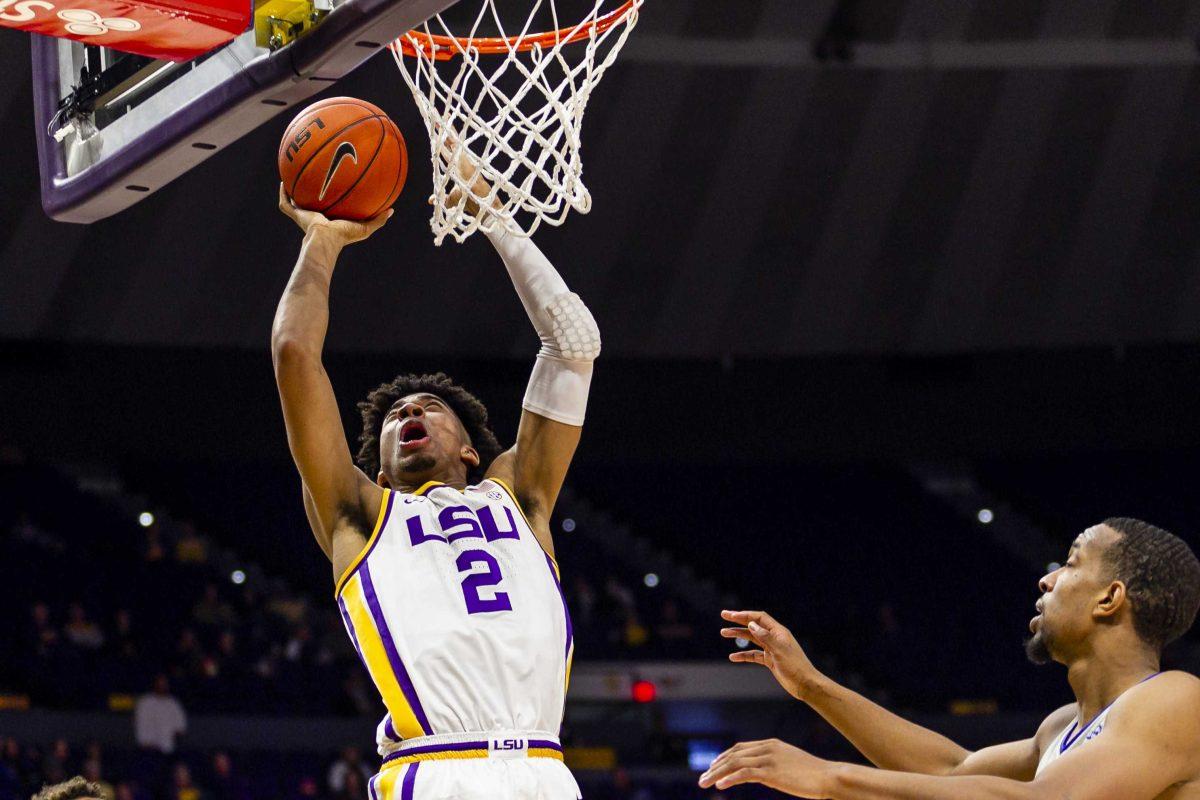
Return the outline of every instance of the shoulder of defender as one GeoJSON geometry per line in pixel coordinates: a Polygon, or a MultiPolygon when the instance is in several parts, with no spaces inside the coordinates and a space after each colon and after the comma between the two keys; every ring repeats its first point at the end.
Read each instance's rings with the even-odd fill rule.
{"type": "Polygon", "coordinates": [[[1121,705],[1160,706],[1170,708],[1176,713],[1195,710],[1200,718],[1200,679],[1189,673],[1177,670],[1172,670],[1160,673],[1131,688],[1122,699],[1130,701],[1121,705]]]}
{"type": "Polygon", "coordinates": [[[1182,671],[1166,671],[1130,689],[1113,707],[1109,722],[1116,726],[1130,726],[1144,731],[1172,737],[1184,736],[1190,738],[1200,737],[1200,678],[1182,671]]]}
{"type": "Polygon", "coordinates": [[[1053,739],[1059,734],[1078,716],[1078,705],[1074,703],[1069,703],[1057,709],[1045,718],[1039,727],[1034,738],[1040,752],[1045,750],[1053,739]]]}

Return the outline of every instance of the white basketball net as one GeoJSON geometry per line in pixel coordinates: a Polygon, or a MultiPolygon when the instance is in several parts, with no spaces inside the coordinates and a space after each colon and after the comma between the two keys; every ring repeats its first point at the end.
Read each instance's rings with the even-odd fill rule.
{"type": "Polygon", "coordinates": [[[468,34],[452,34],[440,15],[388,45],[425,121],[430,140],[433,181],[431,226],[438,246],[448,234],[460,243],[479,229],[489,233],[498,225],[519,236],[530,236],[542,222],[559,226],[570,211],[589,212],[591,196],[582,179],[581,128],[588,97],[619,53],[636,21],[642,0],[636,0],[602,16],[602,0],[594,0],[590,14],[573,27],[561,28],[553,0],[535,0],[518,33],[508,34],[495,6],[499,0],[484,0],[468,34]],[[455,168],[464,152],[492,188],[485,196],[471,191],[473,177],[455,168]],[[542,35],[530,30],[534,20],[543,7],[553,15],[556,32],[542,35]],[[484,39],[475,35],[485,18],[497,27],[501,37],[484,39]]]}

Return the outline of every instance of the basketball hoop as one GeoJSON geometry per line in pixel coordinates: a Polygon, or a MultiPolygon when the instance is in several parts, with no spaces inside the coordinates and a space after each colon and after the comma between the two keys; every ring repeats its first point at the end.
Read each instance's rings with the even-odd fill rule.
{"type": "Polygon", "coordinates": [[[591,92],[618,55],[637,19],[643,0],[630,0],[606,13],[601,13],[604,0],[588,0],[592,10],[574,26],[558,27],[556,0],[535,0],[517,36],[507,35],[494,0],[484,0],[467,35],[454,36],[440,14],[388,45],[425,121],[430,141],[433,181],[431,228],[437,245],[448,235],[461,242],[478,230],[489,232],[500,226],[518,236],[530,236],[543,222],[559,226],[572,209],[587,214],[592,198],[582,180],[581,131],[583,116],[591,92]],[[463,175],[456,166],[464,153],[492,188],[485,197],[472,191],[475,175],[463,175]],[[556,29],[545,32],[530,31],[538,12],[550,14],[556,29]],[[485,19],[498,28],[499,36],[477,36],[485,19]]]}

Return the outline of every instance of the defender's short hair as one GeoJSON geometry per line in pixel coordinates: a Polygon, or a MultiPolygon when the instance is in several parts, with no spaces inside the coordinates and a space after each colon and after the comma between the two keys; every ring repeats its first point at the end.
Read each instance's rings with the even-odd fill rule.
{"type": "Polygon", "coordinates": [[[85,798],[95,798],[99,800],[103,797],[103,790],[99,784],[89,782],[80,775],[65,782],[51,786],[46,786],[31,799],[34,800],[79,800],[85,798]]]}
{"type": "Polygon", "coordinates": [[[1115,579],[1124,582],[1130,600],[1135,630],[1144,641],[1158,649],[1181,637],[1192,625],[1200,608],[1200,562],[1188,544],[1173,534],[1140,520],[1129,518],[1108,518],[1103,523],[1121,535],[1107,550],[1104,557],[1112,569],[1115,579]]]}
{"type": "Polygon", "coordinates": [[[439,372],[432,374],[405,374],[388,383],[384,383],[370,393],[365,401],[358,403],[363,425],[359,439],[360,447],[356,460],[368,477],[374,480],[380,469],[380,437],[384,418],[399,399],[412,394],[427,393],[441,398],[459,418],[480,458],[479,466],[468,471],[468,482],[474,484],[482,480],[489,466],[503,450],[490,426],[486,407],[480,400],[445,374],[439,372]]]}

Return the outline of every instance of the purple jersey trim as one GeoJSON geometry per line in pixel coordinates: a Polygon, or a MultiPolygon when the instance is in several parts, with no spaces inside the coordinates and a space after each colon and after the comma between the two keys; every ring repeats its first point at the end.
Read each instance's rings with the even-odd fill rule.
{"type": "Polygon", "coordinates": [[[381,519],[379,519],[365,550],[357,556],[352,565],[338,581],[335,590],[335,598],[339,598],[353,575],[363,569],[373,551],[380,541],[389,521],[393,506],[396,493],[392,490],[386,490],[386,501],[381,519]]]}
{"type": "Polygon", "coordinates": [[[415,779],[420,763],[414,761],[409,767],[406,772],[402,782],[401,793],[401,800],[413,800],[414,792],[415,779]]]}
{"type": "Polygon", "coordinates": [[[368,564],[364,558],[360,570],[363,592],[369,609],[378,631],[391,667],[403,693],[424,733],[429,736],[433,733],[425,713],[419,701],[416,690],[398,653],[375,592],[368,564]]]}
{"type": "Polygon", "coordinates": [[[366,666],[366,662],[361,650],[358,640],[355,628],[346,608],[343,600],[340,596],[337,601],[338,607],[353,645],[362,663],[366,666]]]}
{"type": "Polygon", "coordinates": [[[573,626],[567,603],[554,563],[548,554],[545,554],[548,567],[556,588],[560,596],[562,603],[566,625],[566,641],[564,653],[564,660],[569,657],[573,641],[573,626]]]}
{"type": "Polygon", "coordinates": [[[390,713],[384,716],[384,732],[387,737],[395,741],[400,741],[401,739],[396,732],[390,713]]]}

